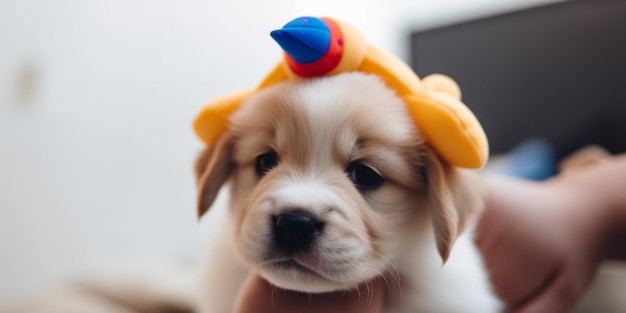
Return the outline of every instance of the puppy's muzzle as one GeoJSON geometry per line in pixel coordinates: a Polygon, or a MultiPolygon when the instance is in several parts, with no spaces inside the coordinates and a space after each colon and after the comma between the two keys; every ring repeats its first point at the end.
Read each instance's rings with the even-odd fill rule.
{"type": "Polygon", "coordinates": [[[315,242],[322,234],[324,223],[311,214],[298,210],[287,210],[277,215],[272,217],[272,234],[275,247],[290,255],[300,252],[306,252],[313,246],[315,242]]]}

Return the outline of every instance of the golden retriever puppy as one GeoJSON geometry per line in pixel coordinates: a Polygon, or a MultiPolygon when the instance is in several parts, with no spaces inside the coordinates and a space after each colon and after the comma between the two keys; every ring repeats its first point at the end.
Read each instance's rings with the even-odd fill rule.
{"type": "Polygon", "coordinates": [[[214,146],[202,153],[196,165],[199,189],[198,215],[206,214],[223,184],[227,186],[228,205],[216,206],[209,212],[210,238],[199,306],[202,313],[229,312],[243,280],[252,269],[277,287],[314,293],[350,289],[380,275],[384,276],[393,292],[386,306],[386,312],[499,312],[501,304],[492,293],[479,255],[471,239],[471,226],[481,206],[480,181],[472,174],[450,166],[439,158],[426,144],[410,118],[402,100],[377,77],[356,72],[314,79],[287,81],[265,89],[251,97],[231,117],[229,130],[214,146]]]}

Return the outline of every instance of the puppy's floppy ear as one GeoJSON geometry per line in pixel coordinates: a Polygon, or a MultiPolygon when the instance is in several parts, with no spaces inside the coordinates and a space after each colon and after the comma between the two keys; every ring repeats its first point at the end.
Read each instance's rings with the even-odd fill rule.
{"type": "Polygon", "coordinates": [[[201,152],[196,162],[194,167],[198,189],[197,212],[199,218],[209,209],[216,197],[220,189],[229,177],[234,165],[231,156],[233,147],[231,137],[226,133],[217,143],[201,152]]]}
{"type": "Polygon", "coordinates": [[[481,190],[478,178],[470,174],[448,164],[439,157],[429,148],[427,148],[427,156],[426,173],[429,199],[431,206],[436,242],[439,253],[444,263],[446,262],[456,238],[463,230],[468,218],[472,217],[481,208],[482,198],[481,190]]]}

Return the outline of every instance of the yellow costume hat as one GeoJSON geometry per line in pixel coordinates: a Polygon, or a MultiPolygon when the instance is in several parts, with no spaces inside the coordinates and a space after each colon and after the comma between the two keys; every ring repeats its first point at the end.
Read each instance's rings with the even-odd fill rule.
{"type": "Polygon", "coordinates": [[[438,74],[430,75],[421,80],[405,63],[392,55],[368,45],[360,32],[348,24],[331,18],[301,17],[286,24],[282,29],[273,31],[271,35],[285,51],[284,58],[267,76],[256,89],[240,92],[219,98],[206,104],[194,121],[193,125],[196,135],[208,146],[213,145],[228,128],[230,114],[237,110],[242,102],[259,90],[288,79],[297,78],[307,78],[333,75],[338,73],[356,71],[377,75],[406,103],[409,113],[428,144],[447,162],[455,166],[474,169],[484,166],[488,157],[488,143],[483,129],[476,117],[461,100],[461,92],[455,81],[446,76],[438,74]]]}

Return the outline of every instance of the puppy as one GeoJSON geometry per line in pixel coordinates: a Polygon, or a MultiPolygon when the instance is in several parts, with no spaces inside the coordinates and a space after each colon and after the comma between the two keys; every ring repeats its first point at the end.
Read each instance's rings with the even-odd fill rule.
{"type": "Polygon", "coordinates": [[[215,207],[210,213],[210,243],[199,306],[202,313],[230,312],[237,293],[245,277],[253,270],[276,286],[287,289],[316,293],[351,289],[380,275],[386,277],[390,288],[396,290],[389,298],[385,312],[500,312],[501,304],[492,293],[478,252],[472,243],[471,226],[481,207],[480,181],[470,173],[450,166],[429,148],[411,120],[403,101],[377,77],[356,72],[306,80],[290,80],[262,90],[247,100],[231,117],[229,129],[217,144],[202,153],[195,166],[199,188],[198,213],[201,217],[211,206],[222,185],[228,185],[228,205],[215,207]]]}

